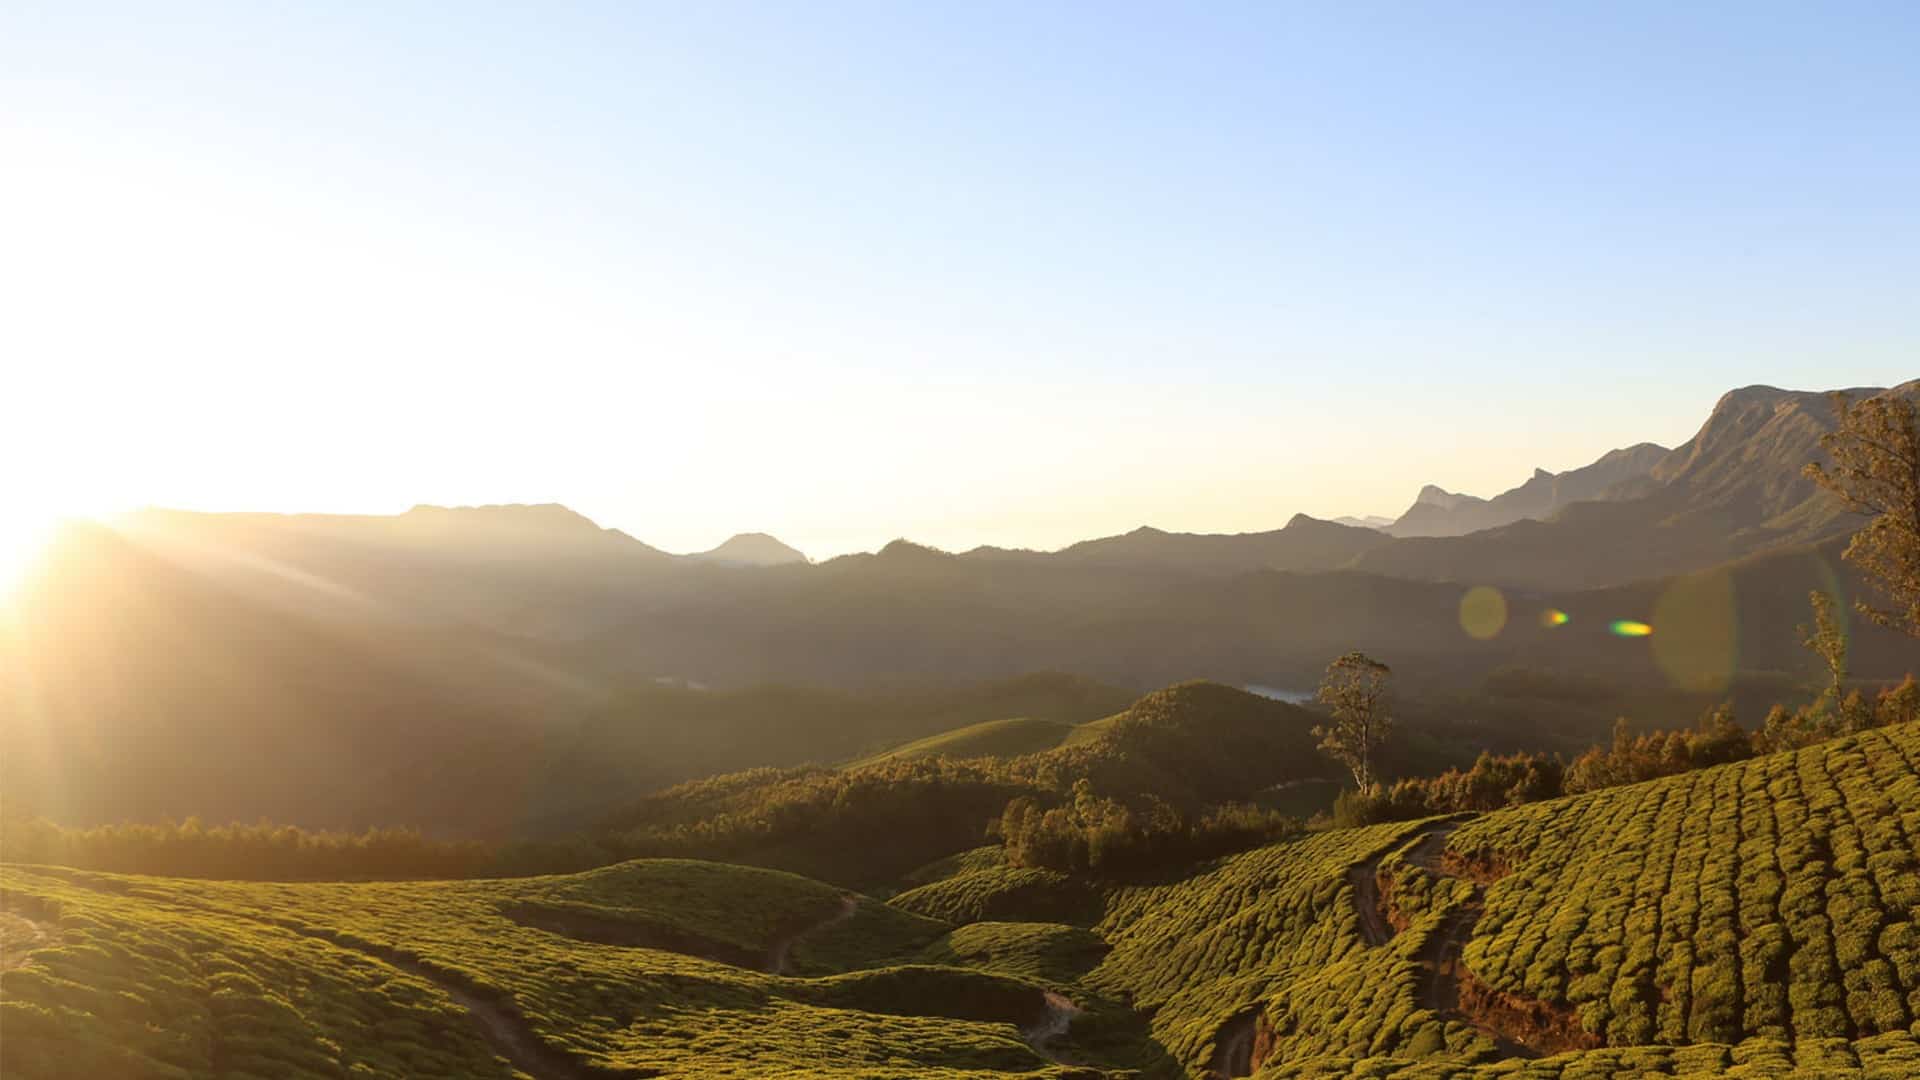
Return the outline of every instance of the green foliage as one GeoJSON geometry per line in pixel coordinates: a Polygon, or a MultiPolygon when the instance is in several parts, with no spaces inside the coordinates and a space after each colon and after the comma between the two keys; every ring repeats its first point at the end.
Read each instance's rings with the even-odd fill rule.
{"type": "Polygon", "coordinates": [[[859,933],[815,953],[815,969],[828,977],[802,980],[661,949],[603,944],[516,922],[509,914],[527,905],[612,913],[759,953],[840,905],[837,889],[774,871],[689,862],[636,862],[566,877],[450,883],[260,884],[121,877],[0,866],[0,900],[50,930],[47,942],[0,976],[6,1038],[0,1046],[0,1073],[10,1078],[379,1075],[506,1077],[514,1075],[463,1008],[464,1001],[492,1003],[576,1075],[608,1073],[680,1076],[873,1075],[877,1069],[940,1077],[1042,1071],[1046,1065],[1019,1035],[1039,1011],[1040,986],[1016,975],[970,967],[872,966],[924,951],[946,927],[866,900],[858,906],[859,933]]]}
{"type": "Polygon", "coordinates": [[[1794,709],[1777,704],[1767,716],[1763,730],[1756,738],[1758,747],[1770,751],[1791,750],[1811,745],[1843,735],[1910,721],[1920,716],[1920,689],[1910,674],[1900,685],[1881,690],[1871,706],[1857,689],[1842,695],[1831,688],[1812,702],[1794,709]]]}
{"type": "Polygon", "coordinates": [[[1104,940],[1087,928],[1041,922],[976,922],[957,928],[925,949],[920,957],[927,963],[984,967],[1057,984],[1070,984],[1080,979],[1101,961],[1108,949],[1104,940]]]}
{"type": "Polygon", "coordinates": [[[1385,709],[1390,673],[1388,666],[1356,650],[1342,655],[1329,665],[1317,692],[1317,699],[1331,710],[1332,723],[1313,729],[1321,750],[1350,770],[1359,791],[1370,792],[1376,784],[1376,759],[1392,728],[1392,720],[1385,709]]]}
{"type": "Polygon", "coordinates": [[[1854,535],[1844,556],[1863,569],[1891,606],[1881,607],[1861,602],[1857,608],[1875,622],[1920,638],[1920,427],[1912,398],[1891,390],[1855,404],[1844,394],[1833,395],[1837,429],[1821,437],[1821,445],[1831,459],[1827,465],[1809,464],[1806,475],[1842,499],[1849,509],[1872,516],[1869,524],[1854,535]]]}
{"type": "MultiPolygon", "coordinates": [[[[514,1075],[467,1008],[491,1008],[565,1072],[520,1068],[527,1075],[930,1077],[1072,1074],[1026,1041],[1055,993],[1081,1011],[1048,1051],[1097,1071],[1169,1080],[1206,1070],[1230,1021],[1254,1016],[1267,1052],[1261,1077],[1597,1080],[1603,1076],[1890,1079],[1920,1068],[1920,725],[1899,722],[1805,749],[1439,822],[1381,825],[1308,834],[1139,883],[1007,865],[994,849],[973,849],[914,871],[921,884],[885,905],[782,871],[685,860],[642,860],[571,875],[461,882],[257,883],[126,877],[47,867],[0,866],[2,1074],[10,1077],[155,1076],[514,1075]],[[1475,1014],[1433,1000],[1434,959],[1462,942],[1462,973],[1494,997],[1564,1010],[1609,1045],[1526,1062],[1506,1057],[1475,1014]],[[1394,933],[1379,945],[1363,930],[1363,883],[1376,884],[1394,933]],[[791,975],[767,973],[781,954],[791,975]]],[[[1525,763],[1495,761],[1433,788],[1464,800],[1504,797],[1525,763]]],[[[1909,687],[1885,695],[1896,713],[1915,697],[1909,687]]]]}
{"type": "Polygon", "coordinates": [[[1811,627],[1803,625],[1797,629],[1803,647],[1817,656],[1827,670],[1828,681],[1822,695],[1837,698],[1841,695],[1849,673],[1848,642],[1844,628],[1839,625],[1834,613],[1835,599],[1825,591],[1813,590],[1808,594],[1814,621],[1811,627]]]}
{"type": "Polygon", "coordinates": [[[1911,926],[1920,909],[1920,777],[1920,729],[1910,724],[1861,734],[1801,750],[1505,812],[1464,826],[1452,839],[1453,849],[1500,857],[1516,868],[1488,891],[1487,908],[1465,957],[1476,974],[1496,989],[1539,997],[1578,1009],[1584,1023],[1612,1043],[1733,1042],[1746,1038],[1853,1038],[1908,1032],[1920,1012],[1920,943],[1911,926]]]}
{"type": "MultiPolygon", "coordinates": [[[[880,887],[939,857],[975,847],[1017,798],[1030,797],[1036,807],[1065,801],[1079,782],[1095,793],[1126,793],[1144,803],[1151,797],[1181,816],[1183,835],[1203,835],[1193,852],[1246,843],[1273,822],[1253,811],[1207,810],[1222,800],[1246,798],[1275,783],[1318,776],[1324,769],[1311,753],[1310,712],[1217,684],[1196,682],[1157,691],[1096,726],[1093,736],[1037,754],[958,761],[941,756],[889,760],[853,769],[756,770],[688,783],[645,798],[608,821],[603,844],[630,857],[694,855],[782,867],[861,887],[880,887]]],[[[1136,830],[1144,837],[1174,835],[1169,830],[1136,830]]],[[[1127,846],[1129,833],[1120,830],[1114,850],[1127,846]]]]}
{"type": "Polygon", "coordinates": [[[1565,768],[1558,759],[1541,753],[1499,755],[1483,752],[1469,770],[1450,769],[1434,778],[1403,778],[1384,790],[1341,792],[1333,808],[1333,823],[1339,828],[1465,812],[1486,811],[1563,795],[1565,768]]]}
{"type": "Polygon", "coordinates": [[[967,871],[900,893],[890,901],[891,905],[911,912],[957,924],[997,920],[1061,922],[1091,925],[1101,916],[1101,894],[1090,882],[1055,870],[1002,866],[967,871]]]}
{"type": "Polygon", "coordinates": [[[607,853],[588,841],[495,845],[474,841],[433,841],[412,828],[374,828],[358,834],[268,824],[207,826],[195,819],[154,825],[126,824],[81,828],[61,827],[45,820],[0,817],[0,847],[10,861],[130,873],[266,881],[426,879],[532,875],[584,869],[611,861],[607,853]]]}
{"type": "Polygon", "coordinates": [[[1636,737],[1624,718],[1616,723],[1611,749],[1594,748],[1581,755],[1567,768],[1564,785],[1567,795],[1643,781],[1748,758],[1755,752],[1754,742],[1734,718],[1730,705],[1722,705],[1705,714],[1696,728],[1690,731],[1652,732],[1636,737]]]}
{"type": "Polygon", "coordinates": [[[1222,804],[1192,818],[1151,794],[1142,798],[1139,810],[1095,793],[1085,779],[1076,783],[1069,801],[1062,806],[1044,810],[1030,795],[1010,801],[998,824],[1010,865],[1107,874],[1135,873],[1177,866],[1300,834],[1303,828],[1297,820],[1248,804],[1222,804]]]}

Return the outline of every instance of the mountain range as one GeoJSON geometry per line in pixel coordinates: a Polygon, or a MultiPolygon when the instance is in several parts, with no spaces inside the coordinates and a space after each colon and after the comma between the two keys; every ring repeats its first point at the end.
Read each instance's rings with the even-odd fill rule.
{"type": "MultiPolygon", "coordinates": [[[[1514,669],[1602,681],[1614,693],[1737,696],[1757,678],[1773,691],[1806,681],[1806,660],[1794,633],[1812,588],[1860,589],[1839,553],[1856,522],[1799,474],[1833,420],[1824,396],[1750,387],[1724,396],[1693,439],[1671,451],[1638,444],[1560,476],[1540,475],[1495,500],[1427,499],[1434,528],[1491,511],[1547,513],[1456,536],[1405,536],[1297,515],[1279,530],[1226,536],[1141,529],[1047,553],[988,548],[953,554],[907,542],[815,563],[770,537],[751,533],[698,556],[673,556],[559,506],[418,508],[390,517],[143,512],[113,526],[75,525],[15,597],[0,633],[0,777],[12,805],[57,806],[87,822],[186,813],[331,824],[398,820],[482,830],[579,809],[600,791],[800,758],[770,750],[781,727],[715,725],[652,689],[660,683],[736,690],[775,682],[857,693],[971,685],[1052,669],[1131,691],[1202,676],[1244,686],[1311,687],[1330,658],[1356,648],[1391,660],[1397,682],[1416,697],[1465,693],[1514,669]],[[1497,586],[1508,617],[1489,634],[1465,632],[1460,605],[1470,586],[1497,586]],[[1656,625],[1652,639],[1621,640],[1606,628],[1622,618],[1656,625]],[[712,740],[696,745],[671,734],[682,723],[712,726],[712,740]],[[478,776],[499,796],[480,809],[464,796],[478,776]]],[[[1899,676],[1917,660],[1911,639],[1856,625],[1853,670],[1867,679],[1899,676]]],[[[804,714],[774,697],[752,707],[755,717],[804,714]]],[[[954,712],[969,723],[1034,713],[954,712]]],[[[945,729],[907,725],[891,733],[916,739],[945,729]]]]}
{"type": "Polygon", "coordinates": [[[1489,500],[1450,492],[1431,484],[1422,489],[1411,507],[1401,517],[1382,528],[1395,537],[1463,535],[1525,519],[1546,519],[1572,503],[1606,497],[1606,493],[1617,485],[1649,474],[1669,453],[1668,449],[1649,443],[1644,443],[1610,452],[1588,466],[1557,474],[1538,468],[1527,482],[1489,500]]]}

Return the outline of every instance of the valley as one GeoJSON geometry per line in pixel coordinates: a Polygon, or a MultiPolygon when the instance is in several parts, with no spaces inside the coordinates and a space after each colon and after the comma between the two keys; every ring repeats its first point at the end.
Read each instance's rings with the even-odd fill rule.
{"type": "Polygon", "coordinates": [[[1216,537],[1143,531],[1051,552],[941,552],[908,544],[816,564],[761,535],[697,556],[671,556],[557,507],[421,508],[394,519],[148,514],[134,525],[79,525],[16,597],[7,628],[5,803],[0,819],[0,1072],[7,1076],[892,1077],[1227,1078],[1895,1077],[1920,1067],[1920,703],[1913,638],[1861,620],[1842,634],[1809,596],[1872,596],[1837,516],[1787,468],[1817,414],[1805,396],[1737,392],[1680,451],[1643,447],[1483,503],[1429,495],[1386,530],[1298,519],[1274,533],[1216,537]],[[1390,734],[1342,745],[1340,671],[1392,680],[1390,734]],[[1504,567],[1482,579],[1383,563],[1457,548],[1504,567]],[[1535,578],[1521,540],[1580,570],[1535,578]],[[1521,506],[1546,515],[1458,530],[1521,506]],[[1584,555],[1570,530],[1609,548],[1584,555]]]}

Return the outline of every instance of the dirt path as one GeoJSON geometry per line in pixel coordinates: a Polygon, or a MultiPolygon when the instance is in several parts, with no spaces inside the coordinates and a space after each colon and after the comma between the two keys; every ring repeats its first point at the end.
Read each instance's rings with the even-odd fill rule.
{"type": "Polygon", "coordinates": [[[53,943],[57,936],[57,930],[49,923],[32,918],[16,910],[0,910],[0,971],[10,970],[23,964],[31,952],[53,943]]]}
{"type": "Polygon", "coordinates": [[[1208,1075],[1211,1080],[1226,1080],[1250,1076],[1254,1070],[1253,1055],[1259,1016],[1257,1007],[1239,1015],[1225,1025],[1216,1037],[1216,1049],[1209,1062],[1208,1075]]]}
{"type": "Polygon", "coordinates": [[[534,1080],[597,1080],[609,1077],[647,1076],[653,1073],[606,1070],[587,1065],[545,1044],[513,1003],[486,997],[465,981],[442,973],[414,958],[391,948],[355,942],[333,934],[267,920],[255,920],[373,958],[434,984],[467,1012],[477,1032],[500,1057],[534,1080]]]}
{"type": "Polygon", "coordinates": [[[1353,867],[1348,872],[1361,934],[1367,945],[1376,947],[1387,944],[1395,933],[1384,917],[1377,879],[1378,867],[1382,856],[1375,857],[1353,867]]]}
{"type": "MultiPolygon", "coordinates": [[[[1378,885],[1378,869],[1386,855],[1395,848],[1380,853],[1349,869],[1348,874],[1363,939],[1371,946],[1383,946],[1393,939],[1395,931],[1385,917],[1378,885]]],[[[1441,875],[1440,860],[1449,836],[1459,827],[1460,822],[1437,822],[1423,829],[1417,846],[1408,853],[1409,861],[1441,875]]]]}
{"type": "Polygon", "coordinates": [[[763,969],[770,974],[785,974],[788,970],[791,948],[799,939],[851,918],[858,910],[859,898],[852,894],[844,894],[840,899],[840,906],[835,912],[827,917],[776,937],[769,946],[763,969]]]}
{"type": "Polygon", "coordinates": [[[1441,876],[1455,876],[1442,868],[1442,860],[1449,838],[1463,824],[1457,821],[1435,823],[1422,832],[1420,842],[1407,852],[1406,860],[1441,876]]]}
{"type": "Polygon", "coordinates": [[[546,1045],[515,1007],[480,997],[416,964],[395,961],[393,965],[434,983],[467,1011],[476,1029],[495,1052],[533,1080],[584,1080],[601,1077],[650,1074],[615,1073],[590,1067],[546,1045]]]}
{"type": "Polygon", "coordinates": [[[1068,998],[1054,991],[1046,991],[1044,995],[1044,1011],[1040,1021],[1022,1030],[1021,1035],[1036,1052],[1057,1063],[1069,1064],[1046,1049],[1049,1043],[1067,1033],[1073,1019],[1083,1011],[1068,998]]]}
{"type": "MultiPolygon", "coordinates": [[[[1472,1026],[1489,1036],[1502,1056],[1530,1058],[1541,1056],[1537,1052],[1489,1023],[1486,1018],[1462,1009],[1460,988],[1463,965],[1462,952],[1485,908],[1485,886],[1476,882],[1469,897],[1449,910],[1415,957],[1426,971],[1419,992],[1419,1006],[1472,1026]]],[[[1450,837],[1463,823],[1456,821],[1435,823],[1422,831],[1416,844],[1406,849],[1406,861],[1440,877],[1465,880],[1445,866],[1444,855],[1450,837]]],[[[1377,858],[1350,872],[1356,876],[1364,867],[1367,890],[1364,896],[1355,876],[1356,904],[1360,905],[1363,930],[1367,929],[1369,912],[1382,926],[1386,923],[1378,905],[1377,858]]],[[[1369,944],[1383,944],[1385,939],[1376,941],[1369,930],[1369,944]]]]}

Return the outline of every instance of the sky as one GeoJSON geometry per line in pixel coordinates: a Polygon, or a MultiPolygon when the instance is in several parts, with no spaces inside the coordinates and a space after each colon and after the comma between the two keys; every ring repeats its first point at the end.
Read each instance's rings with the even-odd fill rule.
{"type": "Polygon", "coordinates": [[[398,512],[412,505],[558,501],[667,550],[702,550],[739,531],[769,531],[819,558],[907,537],[955,550],[983,543],[1046,548],[1147,524],[1183,532],[1274,529],[1295,513],[1398,515],[1426,482],[1485,496],[1637,441],[1684,442],[1724,391],[1755,382],[1801,389],[1890,384],[1920,373],[1920,7],[1909,3],[1471,4],[770,3],[125,5],[14,0],[0,9],[0,438],[12,519],[159,505],[211,510],[398,512]]]}

